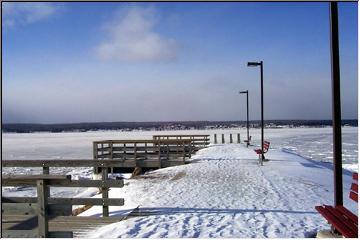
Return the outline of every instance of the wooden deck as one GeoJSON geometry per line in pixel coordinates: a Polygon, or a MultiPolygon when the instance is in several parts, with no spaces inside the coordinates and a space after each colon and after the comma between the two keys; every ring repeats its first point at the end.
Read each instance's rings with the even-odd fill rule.
{"type": "Polygon", "coordinates": [[[109,198],[109,188],[120,188],[124,186],[123,179],[108,179],[108,168],[114,166],[118,162],[94,160],[2,160],[2,167],[42,167],[44,174],[36,175],[2,175],[2,186],[35,186],[37,189],[37,197],[6,197],[2,196],[1,201],[2,219],[2,237],[32,238],[39,237],[59,237],[63,238],[78,237],[92,229],[104,225],[122,220],[124,218],[115,218],[109,217],[109,206],[124,206],[124,198],[109,198]],[[86,179],[72,180],[70,175],[50,175],[50,167],[92,167],[99,166],[102,170],[102,180],[86,179]],[[53,187],[95,187],[101,189],[102,198],[78,198],[52,197],[49,189],[53,187]],[[103,212],[101,217],[78,217],[72,210],[72,205],[79,205],[92,206],[97,205],[102,206],[103,212]]]}
{"type": "MultiPolygon", "coordinates": [[[[102,226],[121,221],[127,217],[108,217],[104,218],[100,217],[97,218],[93,217],[65,216],[57,216],[49,219],[49,232],[60,232],[69,231],[74,233],[72,237],[76,238],[85,237],[89,232],[93,231],[102,226]]],[[[2,238],[14,237],[21,238],[38,238],[37,219],[36,215],[24,216],[26,215],[7,215],[2,217],[2,238]]],[[[63,237],[71,237],[68,235],[64,234],[63,237]]]]}

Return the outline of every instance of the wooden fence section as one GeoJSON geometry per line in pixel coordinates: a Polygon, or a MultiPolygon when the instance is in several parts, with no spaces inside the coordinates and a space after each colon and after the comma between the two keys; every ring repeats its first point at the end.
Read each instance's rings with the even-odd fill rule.
{"type": "Polygon", "coordinates": [[[153,135],[153,139],[156,140],[190,140],[191,142],[193,152],[195,152],[200,149],[205,148],[210,144],[210,135],[205,135],[193,134],[191,135],[153,135]]]}
{"type": "MultiPolygon", "coordinates": [[[[94,159],[111,160],[116,160],[122,164],[122,166],[116,166],[119,168],[123,167],[124,168],[138,167],[145,168],[159,168],[180,165],[184,164],[186,159],[191,157],[192,148],[190,140],[180,139],[178,140],[113,140],[97,141],[93,142],[93,153],[94,159]]],[[[99,172],[95,169],[95,173],[99,172]]]]}
{"type": "MultiPolygon", "coordinates": [[[[42,167],[44,175],[2,175],[2,186],[35,186],[37,189],[37,197],[2,197],[2,237],[71,237],[73,233],[68,231],[67,221],[63,221],[64,225],[54,224],[49,222],[58,220],[58,216],[64,216],[71,217],[73,205],[99,205],[103,206],[103,217],[109,217],[109,206],[120,206],[124,205],[124,199],[120,198],[108,199],[108,191],[110,187],[123,187],[123,180],[116,180],[108,179],[108,168],[116,166],[119,163],[112,161],[90,160],[2,160],[2,167],[42,167]],[[72,180],[70,175],[49,175],[49,168],[52,167],[102,167],[102,180],[96,180],[88,179],[80,180],[72,180]],[[96,187],[102,189],[102,198],[54,198],[50,196],[50,187],[96,187]],[[49,232],[49,224],[52,226],[49,232]]],[[[96,217],[91,217],[88,222],[102,222],[96,217]]],[[[81,222],[82,217],[72,217],[74,222],[76,218],[81,222]]],[[[79,223],[74,225],[80,227],[85,224],[79,223]]],[[[115,218],[114,221],[120,218],[115,218]]]]}

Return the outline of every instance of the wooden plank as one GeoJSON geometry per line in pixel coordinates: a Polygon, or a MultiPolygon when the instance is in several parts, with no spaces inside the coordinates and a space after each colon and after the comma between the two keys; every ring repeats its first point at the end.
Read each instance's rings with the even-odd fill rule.
{"type": "MultiPolygon", "coordinates": [[[[48,181],[48,185],[54,187],[105,187],[110,188],[108,187],[120,188],[124,186],[123,181],[124,180],[114,179],[109,179],[105,182],[101,180],[71,180],[73,181],[61,179],[63,180],[57,180],[53,179],[55,180],[46,180],[48,181]]],[[[3,179],[2,184],[4,186],[19,186],[17,185],[26,186],[36,186],[36,182],[33,180],[23,179],[3,179]]]]}
{"type": "MultiPolygon", "coordinates": [[[[82,237],[81,235],[105,225],[124,220],[127,217],[105,217],[107,218],[99,217],[90,217],[68,216],[60,216],[53,218],[49,219],[49,232],[56,231],[74,231],[74,237],[82,237]]],[[[2,230],[10,229],[17,225],[25,220],[26,222],[28,216],[15,216],[9,215],[11,216],[4,216],[2,224],[2,230]]],[[[33,230],[37,231],[36,225],[33,230]]]]}
{"type": "Polygon", "coordinates": [[[123,206],[124,204],[124,199],[122,198],[105,198],[107,199],[101,198],[50,198],[49,200],[49,204],[60,204],[79,205],[96,205],[115,206],[123,206]]]}
{"type": "MultiPolygon", "coordinates": [[[[158,146],[146,146],[148,147],[142,146],[138,146],[137,145],[136,150],[137,153],[142,152],[157,152],[158,148],[158,146]]],[[[113,152],[121,152],[125,151],[129,153],[135,153],[135,147],[125,147],[127,148],[121,147],[113,147],[113,152]]],[[[179,144],[175,145],[169,145],[169,147],[170,149],[175,151],[182,148],[183,146],[184,145],[188,147],[189,149],[189,146],[185,144],[179,144]]],[[[163,147],[165,146],[160,146],[163,147]]]]}
{"type": "MultiPolygon", "coordinates": [[[[38,236],[37,229],[33,230],[2,230],[2,235],[1,233],[2,238],[38,238],[38,236]]],[[[67,231],[51,231],[53,232],[48,232],[48,236],[46,237],[53,238],[72,238],[73,236],[73,232],[67,231]]]]}
{"type": "Polygon", "coordinates": [[[7,179],[16,180],[34,180],[32,181],[41,180],[71,180],[71,175],[52,175],[42,174],[40,175],[4,175],[2,176],[2,180],[9,180],[7,179]]]}
{"type": "Polygon", "coordinates": [[[38,238],[38,234],[37,230],[4,230],[2,229],[1,233],[1,237],[4,238],[38,238]]]}
{"type": "Polygon", "coordinates": [[[153,135],[153,138],[166,137],[182,137],[180,138],[189,137],[210,137],[210,135],[208,134],[182,134],[178,135],[174,134],[170,134],[168,135],[153,135]]]}
{"type": "MultiPolygon", "coordinates": [[[[27,215],[36,215],[37,213],[38,206],[37,205],[37,198],[32,198],[33,203],[21,203],[23,202],[17,203],[10,203],[2,202],[2,214],[11,215],[20,215],[18,214],[27,215]]],[[[72,211],[72,206],[65,202],[62,203],[64,204],[50,204],[48,200],[49,205],[48,206],[48,215],[67,216],[71,215],[72,211]]],[[[78,204],[74,204],[72,205],[76,205],[78,204]]]]}
{"type": "MultiPolygon", "coordinates": [[[[63,204],[76,205],[101,205],[116,206],[120,206],[124,205],[124,199],[120,198],[103,199],[99,198],[53,198],[49,197],[48,200],[49,208],[49,212],[54,211],[59,208],[61,208],[63,204]]],[[[13,206],[10,204],[15,204],[15,208],[19,204],[29,204],[23,206],[19,205],[19,207],[24,209],[29,208],[36,208],[37,198],[33,197],[2,197],[3,206],[1,207],[8,206],[5,210],[13,206]]],[[[36,211],[29,210],[29,215],[36,214],[36,211]]],[[[14,213],[8,213],[11,214],[16,214],[14,213]]]]}
{"type": "Polygon", "coordinates": [[[2,167],[41,167],[45,166],[50,167],[121,167],[123,163],[117,160],[107,160],[85,159],[73,159],[71,160],[3,160],[1,161],[2,165],[2,167]]]}
{"type": "MultiPolygon", "coordinates": [[[[49,222],[54,223],[64,223],[77,224],[75,223],[84,224],[88,224],[107,223],[111,223],[120,221],[124,219],[124,217],[122,217],[110,216],[106,218],[90,216],[57,216],[49,219],[49,222]]],[[[31,217],[35,217],[33,216],[19,215],[4,215],[2,221],[3,222],[17,222],[15,221],[21,222],[27,220],[31,217]]]]}
{"type": "MultiPolygon", "coordinates": [[[[116,144],[127,143],[125,144],[144,143],[174,143],[184,141],[182,140],[172,139],[168,139],[146,140],[140,139],[142,140],[116,140],[100,141],[96,141],[93,143],[98,144],[109,144],[111,143],[116,144]]],[[[190,142],[189,140],[188,142],[190,142]]]]}
{"type": "Polygon", "coordinates": [[[48,233],[48,237],[51,238],[73,238],[73,232],[69,231],[51,231],[49,232],[48,233]]]}
{"type": "Polygon", "coordinates": [[[47,195],[46,186],[46,180],[40,179],[42,180],[37,180],[37,203],[38,210],[37,208],[38,218],[38,237],[43,238],[48,237],[48,219],[47,204],[47,200],[49,196],[47,195]]]}

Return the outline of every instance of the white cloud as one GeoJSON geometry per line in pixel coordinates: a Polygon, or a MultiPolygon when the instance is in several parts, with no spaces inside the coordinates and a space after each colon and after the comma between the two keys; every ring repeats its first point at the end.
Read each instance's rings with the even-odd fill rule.
{"type": "Polygon", "coordinates": [[[124,12],[119,12],[114,19],[106,28],[109,34],[110,38],[99,45],[97,51],[98,55],[103,59],[111,59],[129,62],[160,61],[167,61],[176,59],[177,51],[176,42],[172,39],[162,36],[154,30],[157,22],[155,10],[152,8],[143,8],[133,7],[124,12]]]}
{"type": "Polygon", "coordinates": [[[18,25],[25,25],[33,23],[41,20],[47,18],[55,13],[57,9],[56,9],[54,5],[50,3],[34,2],[7,2],[3,4],[3,27],[12,27],[18,25]]]}

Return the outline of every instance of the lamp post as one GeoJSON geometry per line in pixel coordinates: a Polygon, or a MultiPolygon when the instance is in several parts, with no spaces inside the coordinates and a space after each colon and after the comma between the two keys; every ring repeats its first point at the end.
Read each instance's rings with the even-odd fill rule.
{"type": "Polygon", "coordinates": [[[263,106],[263,61],[259,61],[261,62],[248,62],[247,65],[249,67],[255,67],[260,66],[261,80],[261,148],[262,152],[261,161],[261,165],[263,165],[264,155],[264,151],[263,147],[264,143],[264,129],[263,106]]]}
{"type": "Polygon", "coordinates": [[[242,94],[246,94],[247,102],[247,148],[249,145],[250,140],[249,137],[249,105],[248,94],[248,90],[244,91],[241,91],[238,93],[242,94]]]}
{"type": "Polygon", "coordinates": [[[337,2],[330,2],[330,47],[331,57],[332,91],[332,108],[333,130],[333,150],[334,172],[334,206],[343,205],[343,193],[342,170],[342,157],[341,114],[340,82],[340,75],[339,52],[339,44],[338,21],[338,9],[337,2]]]}

